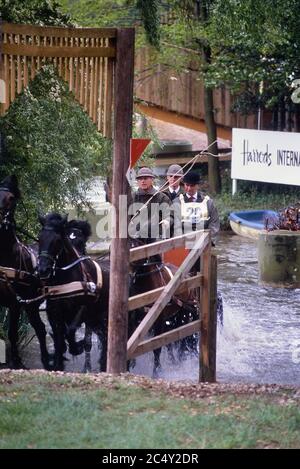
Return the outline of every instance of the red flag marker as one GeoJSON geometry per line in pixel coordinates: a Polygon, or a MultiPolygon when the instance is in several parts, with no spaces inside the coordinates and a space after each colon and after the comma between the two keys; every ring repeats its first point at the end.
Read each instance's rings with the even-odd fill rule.
{"type": "Polygon", "coordinates": [[[141,156],[144,151],[148,145],[151,141],[151,139],[134,138],[130,140],[130,169],[132,169],[141,156]]]}

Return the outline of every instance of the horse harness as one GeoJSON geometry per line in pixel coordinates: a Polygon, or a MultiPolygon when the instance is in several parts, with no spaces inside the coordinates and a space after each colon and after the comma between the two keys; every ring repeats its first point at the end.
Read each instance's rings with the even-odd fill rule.
{"type": "Polygon", "coordinates": [[[67,298],[80,296],[84,295],[94,297],[96,302],[99,297],[101,289],[103,285],[103,279],[102,272],[101,268],[97,262],[93,260],[88,256],[79,257],[79,258],[71,264],[67,266],[61,268],[61,270],[66,270],[80,263],[83,268],[82,269],[84,280],[80,281],[75,281],[64,284],[51,286],[46,286],[42,287],[43,297],[55,300],[58,299],[63,299],[67,298]],[[90,259],[94,265],[96,269],[96,283],[90,280],[88,275],[81,262],[88,259],[90,259]]]}
{"type": "Polygon", "coordinates": [[[15,293],[12,287],[12,283],[16,283],[20,285],[29,287],[32,285],[32,281],[37,279],[35,275],[29,271],[28,264],[25,258],[24,252],[25,250],[30,257],[32,270],[36,268],[36,259],[34,253],[27,247],[20,242],[16,236],[16,238],[19,248],[20,255],[19,264],[19,268],[15,268],[6,266],[0,266],[0,282],[4,282],[6,286],[14,295],[15,293]],[[24,266],[26,270],[22,269],[22,266],[24,266]]]}
{"type": "Polygon", "coordinates": [[[83,281],[76,281],[54,286],[44,286],[39,289],[40,294],[37,297],[29,299],[23,299],[14,291],[12,284],[17,283],[20,285],[30,287],[33,280],[39,280],[36,275],[24,270],[21,270],[22,261],[26,264],[24,257],[23,259],[22,250],[25,249],[30,255],[33,268],[36,268],[36,259],[33,252],[21,243],[19,243],[20,247],[20,269],[13,268],[4,266],[0,266],[0,282],[4,282],[7,288],[15,295],[18,302],[27,304],[48,298],[51,299],[61,299],[85,295],[94,297],[95,301],[98,299],[103,282],[102,270],[98,263],[94,261],[88,256],[79,257],[73,262],[67,266],[59,268],[64,271],[71,268],[85,260],[90,259],[94,265],[96,270],[96,283],[92,282],[83,266],[82,269],[83,277],[84,277],[83,281]]]}

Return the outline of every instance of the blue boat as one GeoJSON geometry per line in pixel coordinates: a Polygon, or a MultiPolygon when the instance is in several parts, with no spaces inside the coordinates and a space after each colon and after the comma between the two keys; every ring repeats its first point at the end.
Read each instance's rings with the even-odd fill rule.
{"type": "Polygon", "coordinates": [[[231,212],[229,217],[231,229],[238,235],[254,239],[258,239],[259,233],[266,228],[266,223],[270,226],[277,222],[279,217],[277,212],[269,210],[246,210],[248,211],[231,212]]]}

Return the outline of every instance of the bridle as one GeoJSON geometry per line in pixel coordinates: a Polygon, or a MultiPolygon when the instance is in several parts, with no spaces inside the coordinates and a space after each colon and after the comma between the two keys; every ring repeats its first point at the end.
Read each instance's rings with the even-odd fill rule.
{"type": "MultiPolygon", "coordinates": [[[[38,254],[37,261],[37,272],[39,268],[40,260],[43,258],[50,260],[51,264],[51,271],[48,276],[41,278],[43,280],[47,280],[53,276],[55,275],[56,269],[56,264],[58,259],[62,252],[63,248],[61,248],[55,256],[54,256],[50,254],[46,251],[42,251],[38,254]]],[[[56,232],[54,228],[47,225],[43,227],[43,231],[47,231],[56,232]]]]}
{"type": "Polygon", "coordinates": [[[130,264],[134,267],[138,269],[136,270],[130,274],[131,280],[132,278],[132,283],[135,284],[138,278],[150,276],[151,275],[159,272],[160,274],[165,265],[162,262],[160,263],[153,261],[152,263],[148,258],[146,261],[140,264],[138,263],[134,263],[130,264]],[[155,266],[154,270],[149,270],[144,272],[139,270],[150,266],[155,266]]]}
{"type": "MultiPolygon", "coordinates": [[[[51,264],[51,268],[52,272],[46,277],[43,277],[43,280],[48,280],[51,276],[55,276],[55,275],[58,270],[62,271],[66,271],[71,269],[85,260],[91,260],[91,257],[86,255],[80,257],[73,245],[72,249],[77,256],[77,259],[70,263],[66,265],[61,267],[57,267],[57,262],[63,251],[64,242],[64,238],[62,236],[62,246],[58,253],[54,256],[50,254],[46,251],[41,251],[38,256],[38,265],[41,258],[45,258],[50,260],[51,264]]],[[[48,231],[56,232],[55,228],[47,225],[43,227],[43,230],[48,231]]],[[[81,233],[80,229],[75,228],[70,231],[77,231],[81,233]]]]}
{"type": "Polygon", "coordinates": [[[56,227],[49,225],[44,225],[41,231],[51,231],[61,235],[61,240],[62,244],[61,248],[55,256],[46,251],[41,251],[38,257],[38,264],[43,257],[51,261],[51,268],[49,274],[42,277],[39,274],[39,276],[43,283],[41,293],[38,297],[23,301],[23,302],[28,304],[34,302],[47,298],[51,300],[64,299],[79,296],[91,296],[95,302],[99,297],[103,284],[102,271],[100,266],[88,256],[80,256],[75,248],[70,241],[64,230],[60,234],[56,227]],[[69,280],[67,283],[60,283],[56,285],[51,285],[47,284],[47,280],[51,278],[55,282],[55,275],[58,270],[63,271],[71,269],[80,263],[81,267],[81,277],[72,281],[69,280]],[[61,267],[57,267],[58,260],[64,250],[70,248],[77,258],[68,264],[61,267]],[[96,270],[96,280],[93,279],[85,266],[81,263],[85,260],[90,260],[93,264],[96,270]]]}

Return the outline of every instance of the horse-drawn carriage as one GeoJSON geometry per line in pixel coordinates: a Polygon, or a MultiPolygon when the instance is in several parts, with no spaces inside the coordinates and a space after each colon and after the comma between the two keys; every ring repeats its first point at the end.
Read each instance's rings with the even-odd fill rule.
{"type": "MultiPolygon", "coordinates": [[[[17,348],[18,337],[17,335],[20,312],[24,308],[39,340],[43,366],[47,369],[64,370],[64,355],[67,343],[70,353],[77,355],[83,351],[90,352],[92,330],[97,334],[101,343],[100,370],[105,372],[107,344],[109,288],[114,288],[117,295],[117,285],[109,286],[109,256],[93,259],[85,254],[85,246],[90,234],[90,227],[86,222],[74,221],[68,222],[67,218],[57,214],[49,214],[45,217],[40,217],[41,229],[39,236],[39,253],[35,253],[17,238],[14,217],[15,208],[20,195],[16,178],[12,176],[5,179],[0,185],[0,304],[9,308],[9,328],[8,337],[11,345],[10,362],[11,367],[23,367],[17,348]],[[46,298],[47,304],[47,316],[52,329],[55,353],[53,359],[47,351],[45,326],[40,317],[39,306],[46,298]],[[86,339],[76,342],[75,337],[76,330],[83,322],[87,332],[86,339]]],[[[177,250],[161,259],[155,256],[131,263],[130,282],[130,295],[138,294],[166,286],[176,271],[176,265],[187,252],[177,250]],[[171,256],[172,263],[168,265],[171,256]]],[[[152,332],[156,335],[195,320],[199,316],[198,301],[193,292],[173,296],[158,319],[153,323],[152,332]]],[[[130,311],[128,322],[130,336],[145,315],[145,308],[130,311]]],[[[180,352],[188,348],[197,351],[197,342],[194,335],[180,342],[180,352]]],[[[159,368],[160,346],[154,352],[154,372],[159,368]]]]}

